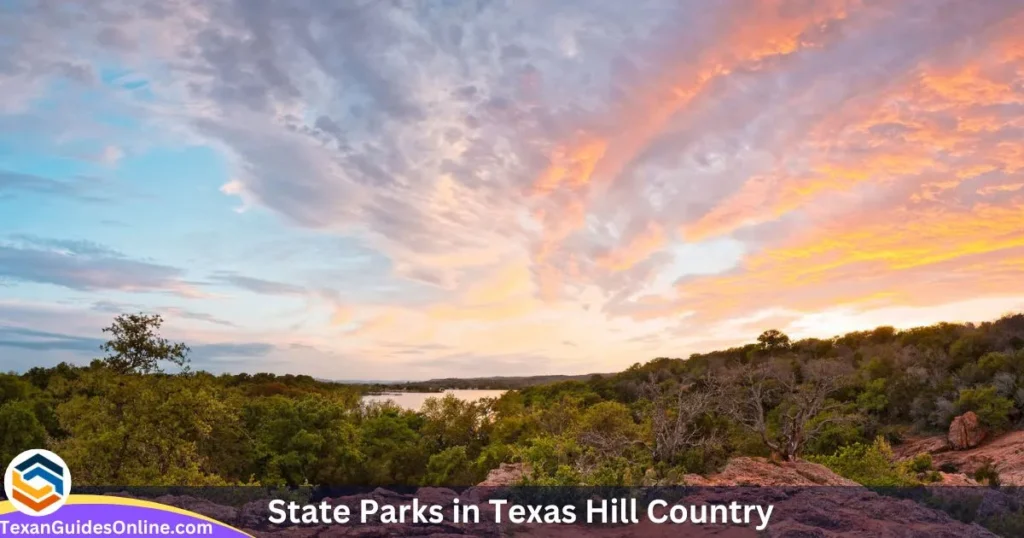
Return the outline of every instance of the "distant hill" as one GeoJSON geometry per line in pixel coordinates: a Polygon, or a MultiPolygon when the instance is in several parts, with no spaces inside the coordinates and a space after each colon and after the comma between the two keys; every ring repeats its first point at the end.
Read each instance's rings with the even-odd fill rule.
{"type": "Polygon", "coordinates": [[[439,391],[449,389],[471,389],[512,390],[535,386],[568,381],[586,381],[596,377],[601,379],[615,374],[585,374],[583,375],[549,375],[527,376],[503,376],[472,378],[444,378],[413,382],[400,382],[380,383],[391,389],[426,391],[439,391]]]}

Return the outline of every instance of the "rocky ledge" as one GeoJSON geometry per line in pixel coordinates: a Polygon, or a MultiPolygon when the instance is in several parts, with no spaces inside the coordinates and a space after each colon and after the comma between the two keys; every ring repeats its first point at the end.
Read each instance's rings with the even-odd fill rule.
{"type": "MultiPolygon", "coordinates": [[[[735,458],[719,473],[708,476],[687,475],[682,504],[731,503],[773,505],[774,510],[768,530],[760,534],[748,527],[700,526],[686,525],[686,536],[821,538],[867,536],[894,537],[982,538],[996,536],[976,524],[964,524],[941,512],[909,500],[883,496],[846,480],[822,466],[806,462],[773,462],[758,458],[735,458]]],[[[557,536],[636,537],[680,536],[681,527],[670,524],[657,525],[646,520],[634,525],[620,526],[471,524],[405,525],[346,525],[303,527],[275,527],[268,524],[267,500],[254,501],[237,508],[223,506],[190,496],[166,496],[154,500],[207,515],[258,536],[289,537],[358,537],[419,536],[439,538],[458,536],[522,536],[553,537],[557,536]]],[[[444,488],[421,488],[415,496],[422,502],[449,505],[457,495],[463,503],[478,503],[486,520],[491,511],[485,500],[528,473],[529,469],[521,466],[505,465],[496,470],[479,486],[458,492],[444,488]]],[[[414,496],[380,488],[368,493],[330,499],[330,503],[356,506],[363,498],[372,498],[383,504],[399,505],[411,503],[414,496]]]]}

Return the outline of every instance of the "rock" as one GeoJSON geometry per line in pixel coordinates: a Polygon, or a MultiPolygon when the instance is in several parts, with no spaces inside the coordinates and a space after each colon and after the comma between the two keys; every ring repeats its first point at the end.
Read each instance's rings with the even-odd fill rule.
{"type": "Polygon", "coordinates": [[[910,459],[919,454],[926,453],[934,455],[948,451],[950,446],[946,436],[940,435],[935,436],[910,438],[899,444],[892,447],[894,455],[900,460],[910,459]]]}
{"type": "Polygon", "coordinates": [[[499,467],[490,471],[485,480],[477,485],[481,487],[502,487],[515,485],[529,475],[532,471],[528,465],[524,463],[502,463],[499,467]]]}
{"type": "Polygon", "coordinates": [[[685,485],[700,486],[742,486],[746,485],[769,486],[859,486],[857,483],[837,475],[824,466],[804,461],[773,463],[764,458],[739,457],[731,459],[722,471],[706,477],[692,474],[684,475],[685,485]]]}
{"type": "Polygon", "coordinates": [[[459,495],[460,502],[467,502],[471,504],[478,504],[487,500],[495,488],[475,486],[472,486],[462,491],[459,495]]]}
{"type": "Polygon", "coordinates": [[[265,528],[270,525],[269,519],[270,515],[269,506],[270,499],[263,499],[245,503],[238,511],[237,516],[237,527],[252,530],[265,528]]]}
{"type": "Polygon", "coordinates": [[[848,488],[800,488],[788,499],[776,504],[776,514],[766,536],[822,536],[826,537],[867,536],[947,537],[951,538],[990,537],[995,536],[979,526],[964,524],[943,513],[908,500],[900,500],[879,495],[866,489],[848,488]]]}
{"type": "Polygon", "coordinates": [[[963,450],[976,447],[984,440],[986,433],[982,427],[976,414],[969,410],[968,412],[953,419],[947,436],[950,446],[957,450],[963,450]]]}
{"type": "Polygon", "coordinates": [[[948,473],[940,472],[941,480],[934,485],[945,486],[980,486],[981,484],[966,475],[959,473],[948,473]]]}
{"type": "Polygon", "coordinates": [[[239,510],[232,507],[220,505],[207,500],[185,495],[179,496],[165,495],[151,500],[160,504],[172,506],[207,516],[216,520],[229,523],[235,521],[239,510]]]}
{"type": "Polygon", "coordinates": [[[452,489],[440,487],[422,487],[417,490],[415,496],[422,503],[442,506],[446,508],[452,504],[456,498],[460,498],[460,503],[462,499],[459,494],[452,489]]]}
{"type": "Polygon", "coordinates": [[[942,485],[978,485],[970,477],[980,467],[987,462],[991,461],[1000,477],[1000,483],[1005,486],[1024,486],[1024,431],[1014,431],[991,439],[981,446],[963,450],[948,450],[946,436],[941,436],[911,439],[894,449],[895,456],[901,460],[909,459],[922,452],[929,452],[933,458],[933,468],[939,470],[943,467],[952,467],[957,471],[949,474],[948,480],[945,476],[942,485]],[[940,442],[944,447],[939,447],[940,442]]]}
{"type": "MultiPolygon", "coordinates": [[[[883,496],[836,475],[823,466],[802,461],[774,463],[762,458],[733,458],[721,472],[705,477],[689,475],[690,480],[712,487],[680,489],[684,505],[727,504],[734,500],[742,504],[774,505],[770,526],[763,534],[756,534],[752,529],[717,526],[689,526],[685,528],[686,536],[714,538],[766,536],[794,538],[805,537],[839,538],[873,536],[890,537],[987,538],[996,536],[976,525],[957,522],[944,513],[909,500],[883,496]]],[[[273,526],[268,523],[268,499],[253,501],[238,509],[189,496],[166,496],[153,500],[206,514],[260,537],[291,538],[317,537],[380,538],[399,536],[445,538],[464,536],[498,537],[512,535],[539,538],[572,537],[622,538],[628,536],[663,538],[679,536],[681,528],[673,525],[657,525],[645,519],[633,526],[529,525],[511,526],[493,524],[493,507],[487,504],[480,506],[483,518],[480,524],[458,524],[448,521],[437,524],[404,524],[354,523],[345,525],[273,526]]],[[[993,515],[1016,510],[1016,499],[1006,493],[988,488],[953,488],[936,485],[929,489],[955,504],[973,499],[980,515],[993,515]]],[[[372,492],[336,498],[331,504],[352,504],[368,497],[389,504],[408,504],[414,496],[378,488],[372,492]]],[[[423,488],[415,495],[421,502],[446,503],[456,492],[445,488],[423,488]]],[[[529,472],[521,466],[504,466],[491,482],[501,484],[529,472]]],[[[486,486],[476,489],[493,490],[503,486],[486,486]]]]}

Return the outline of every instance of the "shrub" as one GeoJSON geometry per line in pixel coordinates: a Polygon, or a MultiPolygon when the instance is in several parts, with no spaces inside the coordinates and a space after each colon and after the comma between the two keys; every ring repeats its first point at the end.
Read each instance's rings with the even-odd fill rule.
{"type": "Polygon", "coordinates": [[[424,483],[432,485],[463,486],[474,484],[478,478],[474,472],[468,457],[465,446],[454,446],[432,455],[428,461],[424,483]]]}
{"type": "Polygon", "coordinates": [[[871,444],[856,443],[842,448],[831,456],[811,456],[808,460],[824,465],[843,477],[853,480],[865,486],[878,487],[911,486],[919,483],[906,466],[895,463],[891,447],[884,438],[879,437],[871,444]]]}
{"type": "Polygon", "coordinates": [[[914,472],[919,473],[931,470],[933,462],[931,454],[927,453],[920,453],[910,460],[909,465],[909,469],[914,472]]]}
{"type": "Polygon", "coordinates": [[[990,486],[994,487],[998,487],[1000,483],[999,474],[994,465],[992,460],[988,459],[974,472],[973,477],[975,480],[981,483],[986,483],[990,486]]]}
{"type": "MultiPolygon", "coordinates": [[[[840,421],[827,424],[821,429],[815,437],[809,440],[805,449],[808,454],[833,454],[841,447],[864,440],[862,425],[863,420],[840,420],[840,421]]],[[[816,426],[821,420],[835,419],[835,413],[826,413],[812,419],[811,427],[816,426]]]]}
{"type": "Polygon", "coordinates": [[[959,414],[968,411],[972,411],[976,413],[981,424],[985,427],[995,431],[1005,430],[1009,424],[1009,415],[1014,407],[1013,401],[998,395],[995,387],[989,386],[970,389],[964,389],[960,391],[959,397],[955,403],[959,414]]]}

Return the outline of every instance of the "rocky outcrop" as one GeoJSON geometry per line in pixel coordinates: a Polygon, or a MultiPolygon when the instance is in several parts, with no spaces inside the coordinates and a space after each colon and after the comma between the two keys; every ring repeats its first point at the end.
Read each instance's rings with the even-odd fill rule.
{"type": "Polygon", "coordinates": [[[921,437],[914,437],[905,439],[902,443],[892,446],[893,454],[900,460],[909,459],[921,453],[936,454],[951,450],[946,436],[941,436],[921,437]]]}
{"type": "Polygon", "coordinates": [[[743,486],[747,485],[766,486],[858,486],[857,483],[837,475],[824,466],[804,461],[774,463],[763,458],[740,457],[731,459],[722,471],[707,477],[690,474],[684,476],[685,485],[702,486],[743,486]]]}
{"type": "Polygon", "coordinates": [[[912,439],[901,445],[894,448],[894,452],[899,459],[908,459],[921,452],[932,453],[933,468],[939,469],[946,468],[967,476],[971,475],[987,462],[991,462],[995,469],[999,473],[1000,483],[1005,486],[1024,486],[1024,431],[1014,431],[991,439],[977,447],[964,450],[951,450],[943,446],[944,437],[935,437],[912,439]]]}
{"type": "MultiPolygon", "coordinates": [[[[760,533],[746,526],[733,527],[655,524],[645,519],[634,525],[513,525],[493,523],[493,506],[479,504],[485,522],[473,524],[458,524],[447,521],[437,524],[361,524],[277,527],[268,524],[266,507],[270,499],[253,501],[239,508],[226,507],[192,497],[162,497],[158,501],[205,514],[257,536],[284,538],[345,536],[363,538],[392,536],[445,537],[469,536],[598,537],[602,538],[691,536],[700,537],[802,537],[925,536],[943,538],[989,538],[996,536],[977,525],[958,522],[946,514],[910,500],[882,496],[837,475],[821,465],[801,461],[776,463],[762,458],[735,458],[720,472],[707,476],[687,475],[685,488],[666,488],[665,498],[676,504],[693,505],[740,503],[774,507],[768,530],[760,533]]],[[[392,506],[411,504],[414,497],[422,503],[449,505],[457,495],[461,504],[482,503],[468,498],[478,495],[482,498],[507,489],[529,473],[530,469],[520,465],[504,465],[491,473],[482,485],[459,492],[444,488],[422,488],[414,495],[378,488],[370,492],[328,499],[329,504],[355,506],[363,499],[370,498],[392,506]]],[[[993,498],[984,500],[984,505],[995,511],[1008,510],[1006,498],[987,488],[969,488],[993,498]]],[[[968,488],[938,488],[951,495],[968,488]]]]}
{"type": "Polygon", "coordinates": [[[965,487],[981,486],[982,484],[964,474],[958,473],[951,473],[939,472],[940,480],[931,485],[934,486],[942,486],[965,487]]]}
{"type": "Polygon", "coordinates": [[[950,446],[956,450],[964,450],[976,447],[985,439],[986,433],[982,426],[976,414],[972,411],[968,411],[962,415],[955,417],[950,425],[947,437],[950,446]]]}
{"type": "Polygon", "coordinates": [[[205,515],[219,521],[235,521],[238,516],[238,510],[232,507],[220,505],[207,500],[186,495],[178,496],[166,495],[152,499],[153,502],[176,507],[193,512],[205,515]]]}
{"type": "Polygon", "coordinates": [[[524,463],[502,463],[499,467],[491,470],[484,481],[477,485],[480,487],[503,487],[515,485],[520,482],[531,473],[530,467],[524,463]]]}

